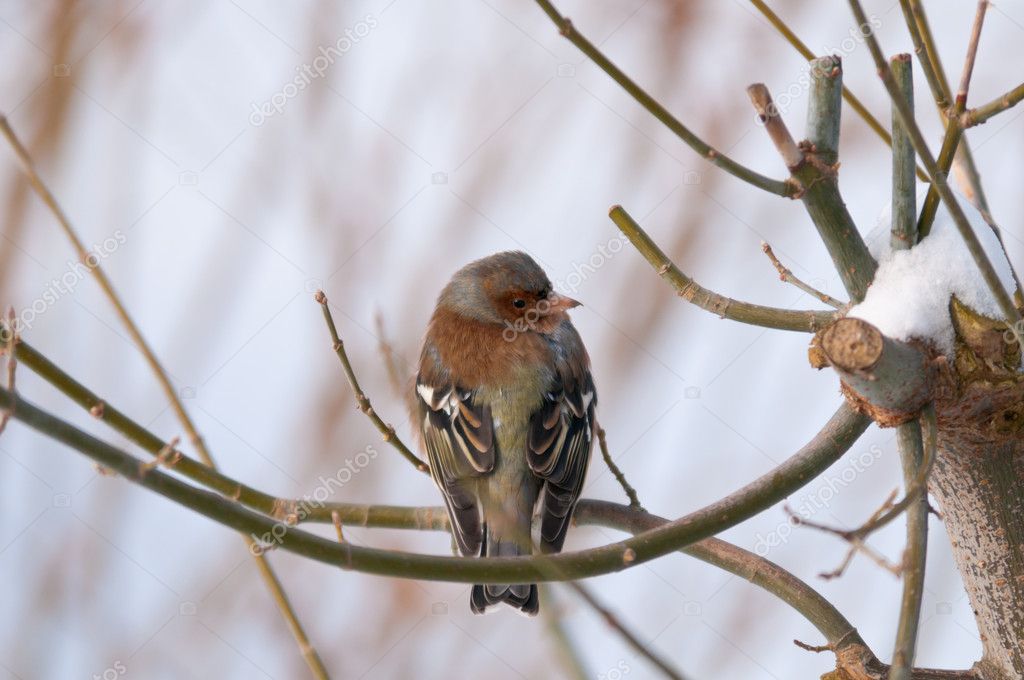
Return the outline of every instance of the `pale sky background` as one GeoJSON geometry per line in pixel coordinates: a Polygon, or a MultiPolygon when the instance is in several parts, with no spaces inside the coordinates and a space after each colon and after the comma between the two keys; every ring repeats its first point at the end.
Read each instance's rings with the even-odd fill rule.
{"type": "MultiPolygon", "coordinates": [[[[722,320],[678,300],[609,222],[607,207],[620,202],[703,286],[761,304],[805,308],[817,301],[782,283],[759,249],[763,238],[798,275],[840,298],[843,289],[802,205],[765,194],[704,163],[561,37],[535,3],[492,0],[89,2],[0,0],[0,103],[86,243],[107,248],[103,266],[166,367],[224,472],[270,493],[302,497],[369,445],[379,454],[331,500],[435,506],[437,490],[388,447],[354,406],[311,292],[324,287],[361,380],[377,408],[411,442],[408,420],[380,359],[377,313],[408,374],[437,293],[451,274],[469,260],[505,249],[526,249],[585,306],[572,313],[593,360],[601,420],[617,460],[651,512],[674,518],[714,501],[769,470],[809,439],[840,403],[835,375],[808,368],[806,335],[757,329],[722,320]],[[349,35],[332,65],[265,120],[253,115],[321,52],[349,35]],[[573,276],[603,248],[616,252],[583,277],[573,276]]],[[[13,422],[0,439],[0,678],[301,678],[309,675],[239,538],[227,529],[117,478],[100,476],[87,459],[13,422]]],[[[557,5],[618,64],[710,143],[760,171],[781,179],[785,170],[750,108],[744,88],[758,80],[793,98],[782,110],[794,134],[803,135],[805,62],[744,1],[565,0],[557,5]]],[[[561,677],[564,669],[543,619],[469,613],[467,585],[390,580],[340,571],[277,551],[270,557],[334,678],[561,677]]],[[[814,629],[787,606],[743,580],[679,554],[587,582],[651,646],[693,678],[811,678],[832,668],[832,655],[800,651],[791,641],[823,642],[814,629]]],[[[111,403],[167,439],[183,433],[138,353],[93,280],[84,280],[37,313],[23,337],[111,403]]],[[[73,252],[5,149],[0,154],[0,304],[24,311],[68,271],[73,252]]],[[[767,554],[830,598],[885,661],[891,654],[901,587],[897,579],[862,556],[836,581],[816,577],[840,562],[846,547],[832,537],[801,528],[767,554]]],[[[812,504],[816,521],[857,526],[901,483],[893,431],[872,428],[829,473],[788,499],[794,508],[812,504]]],[[[933,517],[918,664],[963,669],[979,657],[981,644],[940,523],[933,517]]],[[[968,133],[1013,263],[1024,263],[1020,197],[1021,108],[968,133]]],[[[845,2],[771,3],[816,52],[843,52],[847,83],[888,126],[889,107],[864,45],[846,40],[856,28],[845,2]]],[[[841,189],[860,230],[869,232],[890,194],[886,147],[846,110],[841,145],[841,189]]],[[[560,615],[592,678],[652,677],[654,671],[566,588],[541,605],[560,615]]],[[[981,43],[971,102],[985,102],[1021,81],[1024,2],[1009,0],[992,5],[981,43]]],[[[926,2],[949,75],[958,77],[974,2],[926,2]]],[[[120,446],[128,444],[23,368],[17,384],[24,397],[120,446]]],[[[442,534],[350,529],[349,539],[369,545],[446,554],[450,540],[442,534]]],[[[891,0],[865,3],[887,54],[911,49],[898,5],[891,0]]],[[[779,505],[721,536],[748,549],[787,523],[779,505]]],[[[622,501],[624,496],[598,457],[592,463],[584,496],[622,501]]],[[[919,69],[915,71],[920,120],[934,150],[941,130],[919,69]]],[[[871,546],[896,561],[905,542],[901,521],[873,536],[871,546]]],[[[618,540],[611,530],[580,528],[570,532],[570,550],[618,540]]]]}

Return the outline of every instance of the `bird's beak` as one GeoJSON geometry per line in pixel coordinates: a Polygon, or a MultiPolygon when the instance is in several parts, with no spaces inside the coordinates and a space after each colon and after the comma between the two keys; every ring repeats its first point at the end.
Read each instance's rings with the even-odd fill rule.
{"type": "Polygon", "coordinates": [[[580,302],[572,298],[555,293],[552,293],[549,300],[550,309],[555,312],[564,312],[569,309],[581,306],[580,302]]]}

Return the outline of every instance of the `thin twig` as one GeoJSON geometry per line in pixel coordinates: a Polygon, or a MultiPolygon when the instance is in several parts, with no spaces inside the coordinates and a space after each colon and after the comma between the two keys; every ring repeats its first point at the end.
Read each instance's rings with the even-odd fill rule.
{"type": "Polygon", "coordinates": [[[961,114],[966,108],[967,98],[977,54],[982,29],[989,2],[988,0],[979,0],[972,28],[958,90],[953,103],[961,114]]]}
{"type": "Polygon", "coordinates": [[[570,19],[561,15],[549,0],[536,0],[538,4],[558,28],[559,32],[616,82],[644,108],[702,157],[732,175],[760,189],[784,197],[793,197],[797,189],[788,182],[773,179],[751,170],[709,145],[685,126],[662,105],[622,71],[582,34],[578,32],[570,19]]]}
{"type": "Polygon", "coordinates": [[[614,630],[635,650],[659,669],[664,676],[676,680],[683,680],[683,676],[658,654],[640,640],[635,633],[614,614],[611,610],[606,607],[582,584],[576,581],[567,581],[567,585],[583,600],[602,617],[606,624],[614,630]]]}
{"type": "MultiPolygon", "coordinates": [[[[843,559],[837,567],[832,570],[819,573],[819,577],[826,580],[831,580],[842,576],[852,561],[853,557],[859,552],[863,553],[879,565],[898,576],[900,572],[900,566],[889,562],[872,548],[866,544],[865,537],[857,534],[856,530],[852,531],[839,528],[809,520],[793,512],[788,506],[784,506],[784,510],[795,525],[804,526],[838,536],[850,544],[843,559]]],[[[869,519],[869,523],[874,521],[885,512],[889,510],[897,492],[893,491],[880,508],[875,511],[869,519]]]]}
{"type": "MultiPolygon", "coordinates": [[[[930,29],[924,9],[919,0],[899,0],[911,40],[933,97],[940,120],[946,125],[947,117],[953,96],[930,29]]],[[[989,209],[975,162],[968,143],[964,141],[959,147],[959,152],[955,158],[957,170],[957,178],[965,195],[970,196],[972,201],[983,215],[988,215],[989,209]]]]}
{"type": "Polygon", "coordinates": [[[945,76],[938,61],[934,44],[931,39],[930,31],[926,30],[927,25],[920,3],[913,0],[899,0],[910,37],[923,72],[940,114],[944,112],[951,104],[951,96],[945,76]],[[925,40],[925,33],[930,40],[925,40]]]}
{"type": "Polygon", "coordinates": [[[547,584],[538,584],[540,600],[546,604],[540,608],[540,614],[547,626],[552,639],[565,668],[566,675],[574,680],[587,680],[591,677],[579,648],[574,642],[565,624],[563,606],[557,603],[554,596],[554,590],[547,584]]]}
{"type": "MultiPolygon", "coordinates": [[[[976,11],[961,77],[960,84],[950,111],[945,114],[946,128],[943,141],[936,161],[939,169],[944,175],[948,173],[952,165],[963,134],[963,128],[959,121],[966,108],[966,103],[981,33],[988,4],[988,0],[980,0],[976,11]]],[[[928,190],[917,227],[919,238],[924,238],[929,232],[937,210],[939,198],[936,186],[933,184],[928,190]]]]}
{"type": "Polygon", "coordinates": [[[816,289],[795,276],[790,269],[784,266],[774,253],[770,245],[766,242],[762,241],[762,250],[772,263],[779,274],[781,280],[795,286],[804,292],[837,309],[841,309],[846,306],[843,303],[829,295],[816,289]]]}
{"type": "MultiPolygon", "coordinates": [[[[851,547],[842,565],[837,569],[821,575],[826,578],[833,578],[842,574],[855,552],[862,551],[887,569],[899,575],[901,567],[892,567],[882,558],[868,548],[864,542],[872,533],[885,526],[903,513],[917,500],[924,498],[927,503],[927,484],[936,459],[936,450],[934,445],[925,446],[924,457],[914,476],[908,483],[904,496],[898,502],[894,502],[897,493],[896,489],[869,518],[865,523],[854,529],[842,529],[810,521],[794,513],[787,508],[787,512],[796,523],[823,531],[837,536],[850,543],[851,547]]],[[[934,410],[928,406],[923,413],[924,418],[934,418],[934,410]]],[[[934,426],[930,425],[930,437],[934,438],[934,426]]]]}
{"type": "MultiPolygon", "coordinates": [[[[944,173],[940,171],[906,102],[902,96],[876,37],[873,33],[865,36],[871,54],[883,83],[899,113],[900,120],[909,132],[915,149],[940,196],[953,218],[955,224],[990,290],[997,301],[1011,329],[1016,329],[1020,316],[1009,293],[1003,288],[998,275],[971,226],[967,217],[948,184],[944,173]]],[[[866,21],[866,16],[859,0],[849,0],[851,10],[859,21],[866,21]]],[[[1017,333],[1018,341],[1024,349],[1024,337],[1017,333]]]]}
{"type": "Polygon", "coordinates": [[[597,430],[597,434],[600,450],[605,463],[629,499],[629,503],[630,507],[644,512],[644,509],[639,500],[635,488],[629,484],[621,470],[615,463],[609,452],[606,440],[606,434],[604,428],[598,425],[597,430]]]}
{"type": "Polygon", "coordinates": [[[321,307],[332,342],[332,347],[340,361],[347,379],[353,391],[357,404],[358,409],[367,416],[386,441],[421,472],[429,474],[429,467],[411,451],[397,435],[394,427],[383,420],[372,407],[371,402],[360,386],[344,347],[344,343],[340,338],[330,309],[328,300],[323,291],[316,291],[315,300],[321,307]]]}
{"type": "Polygon", "coordinates": [[[966,128],[973,127],[984,123],[994,116],[1016,105],[1024,99],[1024,82],[988,103],[964,112],[961,118],[961,127],[966,128]]]}
{"type": "MultiPolygon", "coordinates": [[[[173,386],[167,373],[130,315],[98,261],[87,249],[52,193],[42,180],[29,153],[9,124],[5,116],[0,115],[0,131],[7,140],[18,158],[29,183],[54,216],[73,247],[80,261],[93,275],[153,373],[172,408],[203,463],[212,468],[217,466],[173,386]]],[[[328,679],[328,674],[317,652],[308,639],[280,581],[262,555],[252,555],[265,583],[294,637],[302,655],[315,678],[328,679]]],[[[251,549],[251,539],[244,537],[247,547],[251,549]]]]}
{"type": "Polygon", "coordinates": [[[173,463],[171,462],[176,454],[177,447],[180,441],[180,437],[174,437],[163,447],[151,461],[147,462],[140,462],[140,470],[143,474],[158,467],[163,466],[173,467],[173,463]]]}
{"type": "Polygon", "coordinates": [[[813,653],[821,653],[834,651],[832,644],[822,645],[811,645],[794,638],[793,642],[797,647],[813,653]]]}
{"type": "Polygon", "coordinates": [[[754,325],[785,330],[815,332],[831,324],[837,317],[836,312],[820,311],[798,311],[762,306],[731,299],[704,288],[681,271],[621,206],[613,206],[609,213],[610,218],[663,279],[667,281],[683,299],[720,317],[754,325]]]}

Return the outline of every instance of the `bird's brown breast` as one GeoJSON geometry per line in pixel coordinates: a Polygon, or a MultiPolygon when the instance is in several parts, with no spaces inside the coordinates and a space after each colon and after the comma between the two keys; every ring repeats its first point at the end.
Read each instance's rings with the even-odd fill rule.
{"type": "Polygon", "coordinates": [[[523,366],[551,366],[552,351],[548,342],[542,335],[531,331],[518,331],[514,328],[485,323],[466,318],[452,311],[440,308],[434,314],[428,329],[426,341],[435,347],[443,364],[448,368],[452,382],[466,389],[485,387],[497,388],[521,378],[523,366]]]}

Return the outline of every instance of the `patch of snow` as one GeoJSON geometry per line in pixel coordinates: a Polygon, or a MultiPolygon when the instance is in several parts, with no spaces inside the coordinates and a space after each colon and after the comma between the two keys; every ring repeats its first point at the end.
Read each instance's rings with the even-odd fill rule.
{"type": "MultiPolygon", "coordinates": [[[[949,312],[949,301],[953,295],[976,312],[991,318],[1003,318],[998,303],[986,284],[978,267],[971,256],[948,210],[941,203],[928,236],[909,250],[892,251],[889,239],[891,216],[888,209],[883,212],[876,227],[866,238],[869,249],[880,265],[862,303],[850,309],[848,315],[871,322],[885,335],[899,340],[920,339],[932,341],[939,350],[952,358],[954,350],[954,333],[949,312]]],[[[1015,284],[1011,268],[995,234],[976,209],[965,199],[958,197],[976,234],[1006,290],[1013,293],[1015,284]]],[[[923,191],[919,194],[918,207],[923,203],[923,191]]]]}

